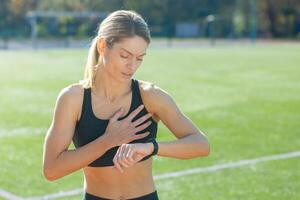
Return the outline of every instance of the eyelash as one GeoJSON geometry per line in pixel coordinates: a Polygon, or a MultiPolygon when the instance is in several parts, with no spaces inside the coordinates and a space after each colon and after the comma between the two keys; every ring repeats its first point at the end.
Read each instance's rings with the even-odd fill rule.
{"type": "MultiPolygon", "coordinates": [[[[121,58],[127,59],[128,57],[129,56],[124,56],[120,55],[121,58]]],[[[144,59],[137,59],[138,61],[142,61],[144,59]]]]}
{"type": "Polygon", "coordinates": [[[123,58],[127,59],[128,57],[129,56],[124,56],[120,55],[121,58],[123,58]]]}

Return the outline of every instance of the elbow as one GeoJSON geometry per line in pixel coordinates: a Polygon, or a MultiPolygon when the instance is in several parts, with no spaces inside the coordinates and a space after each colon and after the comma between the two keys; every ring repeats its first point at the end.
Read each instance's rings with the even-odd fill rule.
{"type": "Polygon", "coordinates": [[[192,148],[190,153],[182,157],[179,158],[183,160],[195,159],[193,158],[204,157],[208,157],[210,154],[210,145],[206,137],[203,137],[199,138],[193,140],[196,142],[193,142],[193,148],[192,148]]]}
{"type": "Polygon", "coordinates": [[[186,160],[194,159],[200,157],[205,157],[209,156],[210,152],[210,146],[208,142],[203,140],[198,144],[196,145],[192,153],[187,156],[188,155],[179,158],[179,159],[186,160]]]}
{"type": "Polygon", "coordinates": [[[206,157],[210,155],[210,145],[207,141],[204,145],[203,144],[201,150],[202,148],[202,151],[201,156],[206,157]]]}
{"type": "Polygon", "coordinates": [[[51,182],[57,180],[58,178],[55,174],[55,170],[52,168],[48,166],[44,165],[43,168],[43,173],[44,177],[46,180],[51,182]]]}
{"type": "Polygon", "coordinates": [[[203,140],[201,140],[198,146],[199,153],[198,154],[199,157],[206,157],[210,155],[210,145],[207,139],[206,138],[203,140]]]}

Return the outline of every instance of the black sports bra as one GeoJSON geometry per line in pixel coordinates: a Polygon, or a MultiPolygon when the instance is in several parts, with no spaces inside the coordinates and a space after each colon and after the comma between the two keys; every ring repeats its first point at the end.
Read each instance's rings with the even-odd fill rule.
{"type": "MultiPolygon", "coordinates": [[[[92,109],[91,98],[91,88],[85,88],[84,91],[84,97],[82,107],[82,113],[80,119],[76,124],[75,131],[73,138],[73,143],[76,148],[83,146],[94,140],[104,134],[109,121],[108,119],[106,120],[100,119],[96,117],[92,109]]],[[[106,151],[101,157],[100,157],[94,161],[87,166],[93,167],[114,166],[113,159],[119,147],[120,146],[116,146],[106,151]]],[[[139,89],[139,85],[138,80],[132,79],[131,87],[132,93],[132,98],[130,108],[128,113],[124,116],[118,119],[121,120],[125,118],[140,105],[143,104],[139,89]]],[[[135,134],[143,133],[148,131],[151,133],[144,138],[132,141],[129,143],[146,143],[149,139],[156,138],[157,130],[157,122],[152,118],[149,119],[144,122],[151,120],[152,122],[148,127],[141,131],[135,134]]],[[[144,107],[142,111],[133,119],[133,121],[148,113],[147,109],[144,107]]],[[[151,157],[146,155],[140,162],[151,157]]]]}

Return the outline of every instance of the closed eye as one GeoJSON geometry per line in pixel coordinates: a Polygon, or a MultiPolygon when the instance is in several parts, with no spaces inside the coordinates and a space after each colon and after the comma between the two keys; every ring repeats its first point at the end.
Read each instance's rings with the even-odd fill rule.
{"type": "MultiPolygon", "coordinates": [[[[130,57],[128,56],[126,56],[120,55],[120,57],[126,59],[130,57]]],[[[136,59],[139,61],[143,61],[143,59],[136,59]]]]}
{"type": "Polygon", "coordinates": [[[127,56],[120,55],[121,58],[127,59],[129,57],[127,56]]]}

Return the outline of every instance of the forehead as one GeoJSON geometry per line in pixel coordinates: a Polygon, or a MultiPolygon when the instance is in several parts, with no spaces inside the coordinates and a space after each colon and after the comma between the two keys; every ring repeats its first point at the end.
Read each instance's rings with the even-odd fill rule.
{"type": "Polygon", "coordinates": [[[125,38],[121,40],[121,41],[114,44],[114,48],[118,50],[126,52],[126,51],[133,54],[138,56],[146,53],[146,50],[148,46],[148,44],[143,38],[138,36],[133,36],[135,37],[125,38]]]}

